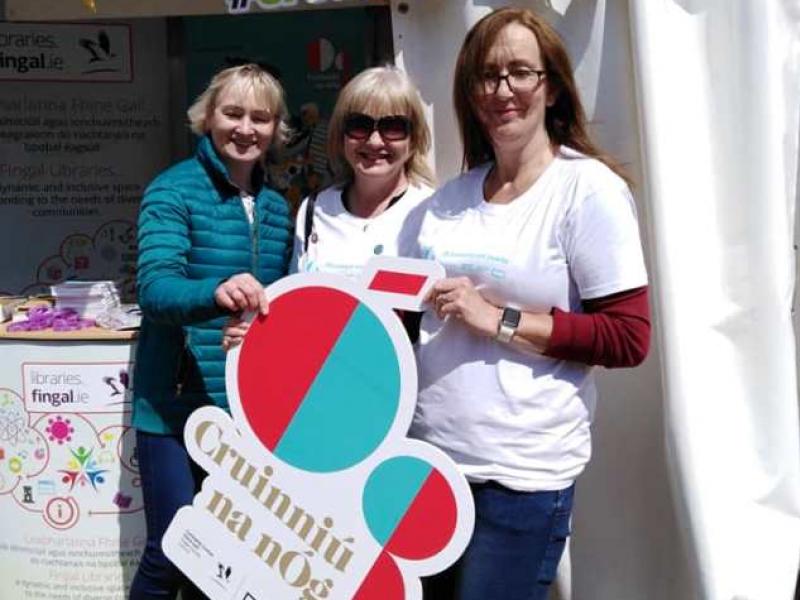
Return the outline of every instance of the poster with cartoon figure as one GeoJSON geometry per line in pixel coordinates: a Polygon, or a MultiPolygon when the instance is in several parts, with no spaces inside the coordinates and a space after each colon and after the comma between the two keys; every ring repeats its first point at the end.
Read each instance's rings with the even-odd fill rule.
{"type": "Polygon", "coordinates": [[[0,509],[4,515],[0,525],[0,562],[3,566],[0,581],[0,598],[29,598],[94,600],[123,599],[145,543],[142,500],[135,454],[135,434],[128,424],[132,367],[129,343],[83,343],[0,340],[3,355],[9,358],[0,364],[0,509]]]}
{"type": "Polygon", "coordinates": [[[444,271],[431,261],[378,257],[365,266],[360,282],[329,274],[297,274],[267,287],[271,310],[266,317],[254,317],[242,344],[229,354],[225,373],[232,417],[218,408],[201,408],[191,415],[184,432],[188,452],[209,473],[192,505],[180,509],[162,541],[165,552],[209,597],[218,600],[286,600],[327,598],[342,600],[420,600],[420,577],[443,570],[461,555],[473,530],[474,509],[467,483],[449,458],[433,446],[405,437],[413,415],[418,385],[412,347],[394,309],[419,309],[423,297],[444,271]]]}

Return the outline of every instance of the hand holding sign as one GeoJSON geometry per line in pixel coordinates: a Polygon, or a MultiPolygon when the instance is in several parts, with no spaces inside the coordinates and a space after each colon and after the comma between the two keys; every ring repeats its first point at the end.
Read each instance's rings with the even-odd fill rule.
{"type": "Polygon", "coordinates": [[[419,598],[419,576],[443,569],[459,557],[470,536],[474,512],[468,487],[448,458],[431,446],[404,437],[412,418],[416,392],[416,370],[410,345],[392,307],[417,308],[442,268],[430,262],[405,259],[379,259],[365,269],[361,285],[327,274],[306,274],[289,277],[269,287],[270,315],[253,317],[242,345],[229,354],[226,377],[233,421],[219,409],[203,408],[195,413],[186,426],[187,449],[210,474],[192,507],[182,508],[165,536],[164,547],[169,557],[212,598],[241,598],[245,592],[256,598],[419,598]],[[230,577],[223,581],[210,577],[220,563],[232,566],[230,577]]]}

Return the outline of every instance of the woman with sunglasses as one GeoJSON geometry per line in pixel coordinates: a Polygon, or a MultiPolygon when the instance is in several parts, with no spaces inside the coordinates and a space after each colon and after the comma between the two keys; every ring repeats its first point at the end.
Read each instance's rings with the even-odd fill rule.
{"type": "Polygon", "coordinates": [[[417,254],[442,262],[448,277],[436,283],[429,299],[435,310],[424,314],[418,352],[420,394],[410,434],[439,446],[453,458],[470,481],[476,508],[475,532],[465,553],[452,568],[423,582],[425,600],[545,599],[568,535],[574,484],[590,457],[590,425],[595,404],[593,365],[613,367],[635,366],[645,358],[649,342],[647,280],[634,205],[625,176],[591,141],[566,50],[554,30],[530,10],[510,8],[490,13],[468,32],[457,61],[453,95],[468,171],[447,184],[425,203],[417,254]]]}
{"type": "MultiPolygon", "coordinates": [[[[418,91],[405,74],[394,66],[369,68],[352,79],[340,92],[329,123],[328,138],[328,154],[337,179],[333,185],[302,203],[297,216],[293,255],[290,268],[292,272],[324,272],[356,277],[370,257],[377,255],[405,256],[417,238],[400,234],[408,229],[403,227],[409,213],[431,194],[434,177],[426,159],[430,144],[430,134],[418,91]]],[[[239,343],[247,328],[246,323],[234,317],[225,328],[223,346],[229,348],[239,343]]]]}
{"type": "Polygon", "coordinates": [[[431,194],[434,178],[425,158],[430,146],[430,135],[418,91],[403,72],[394,67],[386,66],[367,69],[352,79],[340,92],[329,124],[328,153],[337,181],[314,199],[307,199],[299,209],[291,270],[303,272],[319,271],[355,277],[370,257],[379,254],[394,256],[405,254],[403,246],[414,241],[399,238],[401,230],[408,213],[431,194]],[[308,202],[313,202],[313,211],[309,210],[308,202]]]}

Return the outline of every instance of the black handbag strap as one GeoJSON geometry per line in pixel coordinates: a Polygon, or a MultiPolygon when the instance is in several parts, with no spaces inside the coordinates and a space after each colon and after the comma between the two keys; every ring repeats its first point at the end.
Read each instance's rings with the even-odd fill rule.
{"type": "Polygon", "coordinates": [[[308,198],[305,209],[304,228],[304,242],[303,249],[304,253],[308,251],[308,246],[313,227],[313,222],[314,208],[317,197],[317,191],[314,191],[308,198]]]}

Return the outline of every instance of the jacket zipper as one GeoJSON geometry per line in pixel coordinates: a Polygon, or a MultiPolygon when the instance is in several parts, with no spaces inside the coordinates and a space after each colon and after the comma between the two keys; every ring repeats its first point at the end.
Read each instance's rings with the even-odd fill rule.
{"type": "Polygon", "coordinates": [[[187,379],[188,379],[188,369],[189,361],[188,359],[190,339],[190,333],[184,330],[184,343],[180,353],[176,367],[177,380],[176,383],[176,396],[180,396],[182,392],[187,379]]]}
{"type": "Polygon", "coordinates": [[[238,191],[239,189],[239,202],[240,208],[249,226],[251,245],[251,274],[256,277],[258,242],[258,234],[257,230],[259,221],[258,214],[257,192],[252,195],[253,201],[253,221],[249,222],[247,211],[244,206],[244,202],[241,196],[243,190],[230,179],[228,177],[227,182],[238,191]]]}
{"type": "Polygon", "coordinates": [[[260,219],[259,218],[257,196],[253,195],[253,221],[250,225],[251,241],[251,274],[257,278],[258,254],[258,227],[260,219]]]}

